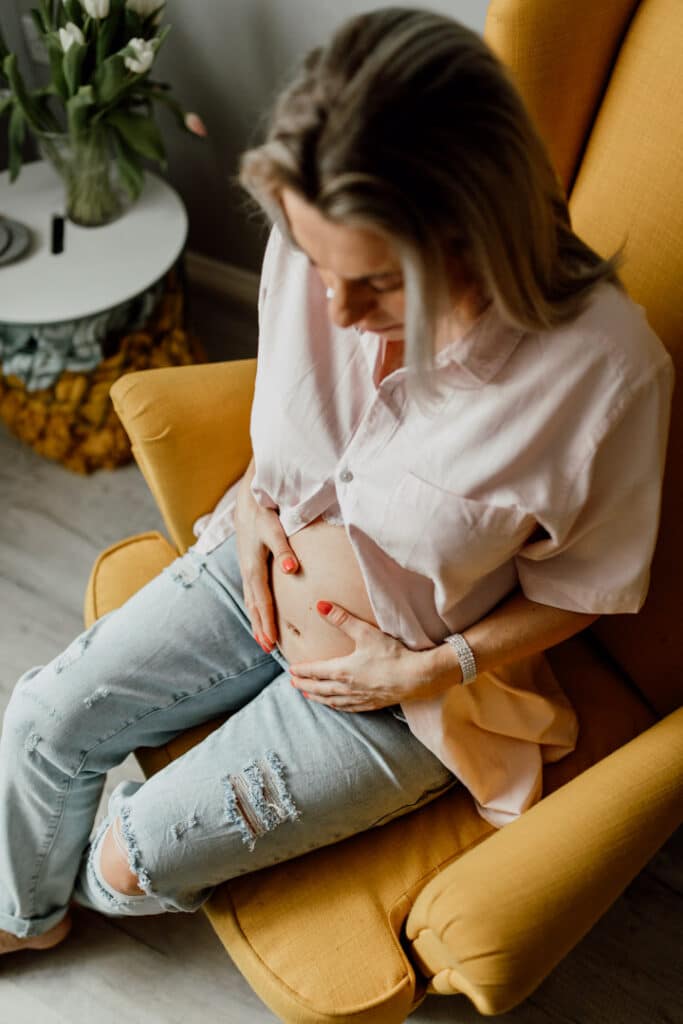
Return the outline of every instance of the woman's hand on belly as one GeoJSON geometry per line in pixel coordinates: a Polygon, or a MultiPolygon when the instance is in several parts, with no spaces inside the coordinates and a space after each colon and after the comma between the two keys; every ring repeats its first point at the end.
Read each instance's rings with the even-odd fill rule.
{"type": "Polygon", "coordinates": [[[344,528],[318,518],[287,539],[296,555],[299,567],[297,572],[288,575],[274,571],[273,560],[269,561],[269,586],[272,592],[281,653],[289,662],[311,659],[326,659],[349,653],[354,649],[353,641],[325,621],[316,608],[316,602],[325,597],[338,602],[366,621],[377,625],[355,555],[344,528]]]}
{"type": "Polygon", "coordinates": [[[443,679],[437,684],[427,670],[426,652],[415,652],[378,628],[361,573],[345,529],[318,519],[288,538],[299,562],[299,572],[286,576],[271,569],[270,579],[280,640],[279,647],[290,666],[296,686],[316,701],[347,711],[374,710],[411,699],[432,696],[445,688],[443,679]],[[322,600],[334,604],[328,618],[318,610],[317,603],[322,600]]]}
{"type": "Polygon", "coordinates": [[[273,645],[278,639],[271,589],[269,583],[273,555],[278,559],[278,576],[298,569],[296,556],[290,547],[277,512],[273,509],[263,508],[255,499],[250,489],[250,484],[254,474],[253,458],[238,491],[234,518],[238,559],[242,580],[245,605],[255,639],[266,652],[270,653],[273,645]]]}
{"type": "Polygon", "coordinates": [[[425,651],[414,651],[392,636],[354,615],[336,603],[321,601],[317,609],[353,646],[353,650],[346,655],[314,662],[292,663],[290,669],[293,684],[311,699],[340,710],[357,712],[376,710],[393,705],[434,696],[460,681],[455,671],[437,676],[433,671],[432,648],[425,651]]]}

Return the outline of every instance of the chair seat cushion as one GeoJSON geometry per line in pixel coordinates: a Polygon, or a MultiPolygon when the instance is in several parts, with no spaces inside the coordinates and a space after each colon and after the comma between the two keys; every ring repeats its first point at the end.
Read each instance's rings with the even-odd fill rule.
{"type": "MultiPolygon", "coordinates": [[[[222,884],[203,908],[228,953],[263,1001],[284,1021],[305,1023],[350,1020],[383,1024],[403,1021],[425,996],[426,982],[412,966],[402,926],[418,893],[435,873],[495,830],[477,814],[471,797],[460,785],[425,806],[387,824],[284,863],[222,884]]],[[[579,717],[580,731],[576,751],[559,761],[545,766],[544,792],[549,793],[651,725],[655,718],[632,688],[604,661],[589,639],[579,635],[550,651],[551,663],[579,717]]],[[[95,564],[89,587],[90,605],[100,616],[127,599],[143,583],[177,556],[174,550],[160,535],[144,534],[108,549],[95,564]]],[[[134,752],[147,778],[202,740],[227,719],[227,714],[181,734],[162,748],[140,748],[134,752]]]]}

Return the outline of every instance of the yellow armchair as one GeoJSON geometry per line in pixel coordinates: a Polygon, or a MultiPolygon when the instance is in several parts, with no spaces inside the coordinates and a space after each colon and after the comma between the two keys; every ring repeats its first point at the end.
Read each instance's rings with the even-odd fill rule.
{"type": "MultiPolygon", "coordinates": [[[[225,882],[202,909],[233,960],[263,1001],[284,1021],[294,1024],[399,1024],[428,993],[466,995],[483,1015],[503,1013],[527,997],[608,908],[683,819],[683,730],[679,581],[683,576],[683,474],[675,462],[683,405],[676,394],[660,536],[649,598],[639,616],[610,616],[550,652],[553,667],[580,717],[580,739],[576,752],[545,768],[543,800],[499,832],[477,815],[472,800],[461,785],[410,815],[286,863],[225,882]]],[[[683,43],[683,7],[678,0],[615,0],[602,5],[589,0],[491,0],[485,36],[511,69],[543,134],[569,197],[574,227],[595,249],[608,254],[628,235],[625,284],[677,361],[683,332],[679,285],[683,271],[683,118],[676,80],[683,43]]],[[[129,538],[103,552],[94,566],[85,600],[86,624],[120,604],[193,542],[192,521],[209,510],[251,459],[248,425],[255,373],[254,359],[128,374],[111,389],[115,406],[132,440],[135,457],[161,510],[172,544],[156,532],[129,538]]],[[[148,777],[222,725],[222,717],[185,733],[165,746],[134,752],[148,777]]]]}

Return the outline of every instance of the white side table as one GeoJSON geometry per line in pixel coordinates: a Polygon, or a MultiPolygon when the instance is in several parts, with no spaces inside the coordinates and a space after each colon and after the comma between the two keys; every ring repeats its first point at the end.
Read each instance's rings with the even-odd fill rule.
{"type": "Polygon", "coordinates": [[[130,371],[206,360],[198,339],[185,330],[182,321],[186,280],[182,256],[188,229],[187,213],[179,194],[159,176],[146,170],[142,194],[116,221],[90,229],[65,220],[63,252],[52,253],[52,218],[64,214],[64,186],[51,165],[43,161],[23,165],[19,178],[11,185],[8,171],[0,175],[0,215],[25,224],[31,234],[31,247],[15,262],[0,265],[0,417],[12,432],[42,454],[81,474],[122,465],[133,459],[128,437],[113,408],[108,390],[118,377],[130,371]]]}
{"type": "Polygon", "coordinates": [[[26,224],[32,230],[33,242],[27,254],[17,262],[0,267],[0,320],[6,323],[22,324],[53,323],[76,319],[101,312],[140,294],[160,279],[175,262],[183,250],[187,234],[188,220],[184,204],[176,191],[156,174],[146,170],[143,190],[137,201],[112,223],[96,228],[81,227],[65,220],[64,251],[58,255],[51,254],[51,215],[64,213],[64,186],[51,166],[44,160],[23,165],[19,176],[13,184],[9,184],[9,170],[0,174],[0,214],[26,224]]]}

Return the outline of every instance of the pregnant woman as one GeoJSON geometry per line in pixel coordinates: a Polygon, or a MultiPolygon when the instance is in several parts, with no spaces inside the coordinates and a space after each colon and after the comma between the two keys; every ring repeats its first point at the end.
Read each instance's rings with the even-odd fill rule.
{"type": "Polygon", "coordinates": [[[617,276],[620,255],[604,260],[575,235],[548,157],[507,74],[479,37],[446,17],[390,7],[352,19],[307,58],[297,79],[278,97],[265,143],[243,155],[240,179],[271,221],[259,296],[260,337],[251,433],[253,458],[245,474],[195,526],[196,543],[123,605],[98,621],[49,664],[29,669],[15,685],[0,735],[0,952],[53,947],[69,933],[71,901],[110,915],[194,912],[227,879],[295,857],[408,813],[458,783],[467,787],[483,817],[501,827],[541,797],[543,765],[575,747],[578,720],[542,653],[604,614],[638,611],[645,599],[657,531],[672,382],[671,360],[617,276]],[[117,785],[99,827],[93,827],[107,772],[139,746],[159,746],[193,726],[228,713],[225,723],[149,780],[117,785]]]}

